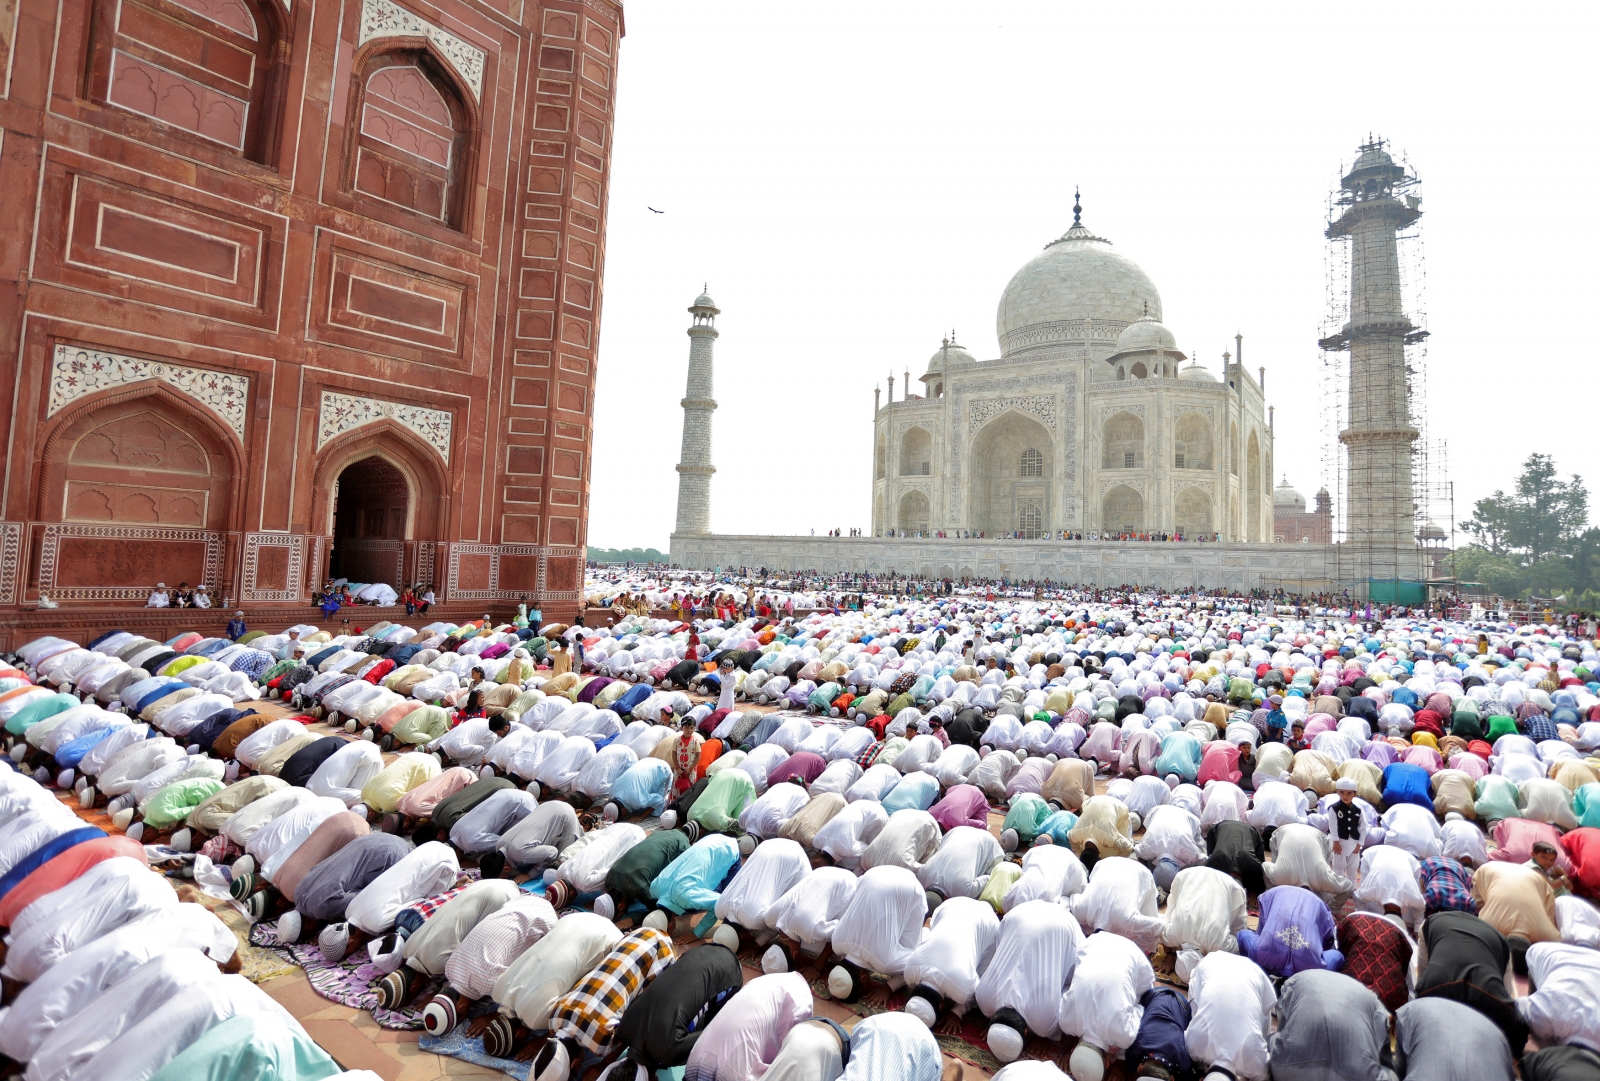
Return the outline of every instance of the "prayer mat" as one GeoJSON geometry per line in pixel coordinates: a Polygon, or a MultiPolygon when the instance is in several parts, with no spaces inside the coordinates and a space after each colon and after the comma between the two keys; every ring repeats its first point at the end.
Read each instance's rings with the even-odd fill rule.
{"type": "Polygon", "coordinates": [[[468,1026],[464,1021],[449,1033],[436,1037],[424,1033],[420,1038],[418,1044],[420,1050],[460,1060],[500,1071],[520,1081],[527,1081],[532,1063],[491,1057],[484,1052],[482,1037],[468,1037],[466,1033],[468,1026]]]}

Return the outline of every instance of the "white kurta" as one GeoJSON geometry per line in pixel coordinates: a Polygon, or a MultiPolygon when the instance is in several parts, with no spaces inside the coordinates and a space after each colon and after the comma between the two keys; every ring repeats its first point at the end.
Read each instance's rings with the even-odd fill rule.
{"type": "Polygon", "coordinates": [[[1526,957],[1531,985],[1536,988],[1529,996],[1517,1000],[1517,1007],[1535,1037],[1545,1046],[1556,1044],[1577,1044],[1600,1054],[1600,951],[1564,943],[1542,942],[1529,947],[1526,957]]]}
{"type": "Polygon", "coordinates": [[[832,938],[833,951],[867,970],[893,976],[901,973],[910,954],[922,941],[927,904],[925,891],[912,872],[902,867],[883,866],[868,870],[862,876],[854,897],[835,928],[832,938]]]}
{"type": "Polygon", "coordinates": [[[978,1008],[991,1019],[1002,1007],[1016,1010],[1035,1034],[1052,1039],[1058,1034],[1058,1016],[1062,994],[1074,974],[1084,939],[1081,929],[1064,907],[1045,901],[1033,901],[1013,909],[1001,923],[1001,933],[988,966],[981,977],[974,996],[978,1008]]]}
{"type": "Polygon", "coordinates": [[[1336,873],[1331,866],[1332,844],[1327,834],[1309,825],[1292,823],[1274,831],[1268,862],[1264,866],[1265,879],[1270,886],[1289,885],[1300,886],[1322,895],[1326,901],[1353,888],[1350,880],[1336,873]]]}
{"type": "Polygon", "coordinates": [[[1187,1049],[1197,1066],[1222,1066],[1242,1081],[1267,1081],[1269,1076],[1267,1040],[1276,996],[1269,978],[1259,966],[1241,955],[1217,952],[1202,958],[1191,976],[1188,993],[1192,1016],[1186,1035],[1187,1049]]]}
{"type": "Polygon", "coordinates": [[[646,832],[637,824],[619,822],[598,831],[592,831],[584,836],[581,847],[559,867],[559,876],[581,894],[601,889],[612,865],[627,851],[645,838],[646,832]]]}
{"type": "Polygon", "coordinates": [[[955,896],[938,907],[934,912],[927,935],[906,961],[904,975],[906,984],[911,987],[925,985],[935,990],[961,1011],[970,1005],[999,939],[1000,922],[991,905],[966,896],[955,896]]]}
{"type": "Polygon", "coordinates": [[[849,804],[823,826],[813,838],[813,848],[830,856],[841,865],[851,867],[856,865],[867,848],[888,821],[889,815],[879,802],[868,800],[861,800],[849,804]]]}
{"type": "Polygon", "coordinates": [[[775,904],[811,870],[809,859],[798,842],[781,837],[762,842],[744,863],[727,887],[721,893],[715,907],[716,916],[751,931],[760,931],[769,927],[768,917],[775,904]]]}
{"type": "Polygon", "coordinates": [[[854,897],[859,884],[859,878],[849,870],[838,867],[823,867],[812,870],[773,904],[767,918],[782,934],[799,943],[804,951],[812,955],[818,954],[831,938],[838,922],[854,897]]]}
{"type": "Polygon", "coordinates": [[[938,850],[917,872],[918,879],[925,888],[937,891],[947,898],[977,898],[993,869],[1004,857],[1004,852],[992,833],[969,826],[955,826],[943,837],[938,850]]]}
{"type": "Polygon", "coordinates": [[[891,814],[880,831],[860,856],[860,865],[864,868],[891,866],[905,868],[915,874],[938,849],[941,836],[940,828],[929,812],[906,807],[891,814]]]}
{"type": "Polygon", "coordinates": [[[1087,888],[1072,901],[1071,910],[1082,927],[1091,932],[1104,930],[1130,938],[1147,952],[1153,951],[1163,933],[1164,923],[1160,915],[1156,888],[1152,872],[1137,861],[1122,857],[1106,857],[1095,863],[1087,888]]]}
{"type": "Polygon", "coordinates": [[[1023,859],[1023,873],[1006,892],[1002,900],[1002,907],[1008,913],[1019,905],[1034,900],[1057,901],[1080,894],[1087,886],[1088,872],[1075,854],[1067,846],[1051,844],[1031,847],[1023,859]]]}
{"type": "Polygon", "coordinates": [[[0,975],[26,982],[37,980],[44,972],[74,950],[126,924],[156,912],[177,907],[177,897],[166,880],[132,857],[115,857],[98,863],[71,883],[36,900],[19,914],[8,937],[8,952],[0,975]]]}
{"type": "Polygon", "coordinates": [[[360,802],[362,788],[383,769],[383,756],[375,743],[363,739],[351,741],[324,760],[306,783],[306,788],[316,795],[338,799],[348,807],[360,802]]]}
{"type": "Polygon", "coordinates": [[[1171,857],[1182,867],[1189,867],[1205,862],[1208,854],[1201,830],[1200,820],[1183,808],[1169,804],[1154,807],[1144,824],[1144,834],[1139,844],[1135,846],[1135,853],[1139,859],[1152,863],[1163,856],[1171,857]]]}
{"type": "Polygon", "coordinates": [[[581,978],[598,964],[624,935],[611,921],[592,913],[577,913],[562,919],[503,972],[495,983],[491,996],[504,1014],[518,1018],[535,1031],[546,1028],[556,1000],[573,988],[581,978]]]}
{"type": "Polygon", "coordinates": [[[1149,960],[1130,939],[1107,932],[1096,932],[1084,941],[1078,952],[1078,962],[1071,981],[1060,999],[1058,1021],[1062,1034],[1081,1038],[1105,1051],[1118,1052],[1130,1046],[1137,1035],[1143,1011],[1139,998],[1154,985],[1154,972],[1149,960]]]}
{"type": "Polygon", "coordinates": [[[1162,939],[1168,947],[1197,950],[1203,954],[1220,950],[1233,951],[1237,949],[1236,933],[1247,923],[1246,894],[1239,882],[1224,872],[1208,867],[1192,867],[1180,872],[1173,881],[1168,895],[1166,925],[1162,939]]]}
{"type": "Polygon", "coordinates": [[[1421,924],[1425,909],[1425,901],[1419,884],[1420,864],[1415,857],[1401,849],[1386,844],[1364,849],[1361,860],[1361,881],[1354,894],[1357,906],[1365,911],[1382,913],[1385,903],[1397,904],[1408,927],[1415,931],[1421,924]]]}
{"type": "Polygon", "coordinates": [[[461,870],[457,857],[449,845],[435,840],[417,847],[367,886],[349,902],[344,916],[349,923],[372,935],[382,934],[393,927],[395,918],[406,906],[440,893],[454,884],[461,870]]]}

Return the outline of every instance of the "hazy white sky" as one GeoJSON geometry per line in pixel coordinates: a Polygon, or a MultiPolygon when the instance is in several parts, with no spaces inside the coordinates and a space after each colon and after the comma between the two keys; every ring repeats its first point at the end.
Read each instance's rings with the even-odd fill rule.
{"type": "Polygon", "coordinates": [[[1319,325],[1325,306],[1323,225],[1328,191],[1370,129],[1407,155],[1422,179],[1433,435],[1448,437],[1458,523],[1534,449],[1600,487],[1592,432],[1597,380],[1582,322],[1600,279],[1592,47],[1600,21],[1595,5],[1415,5],[850,2],[800,4],[632,0],[622,47],[597,396],[590,544],[665,547],[673,528],[690,303],[704,281],[723,312],[718,324],[712,528],[719,533],[798,533],[869,524],[872,391],[891,371],[919,376],[947,328],[980,359],[996,358],[995,307],[1011,274],[1070,225],[1073,185],[1082,185],[1085,223],[1144,268],[1162,294],[1165,324],[1212,370],[1242,330],[1248,368],[1266,365],[1268,398],[1276,407],[1276,467],[1309,496],[1322,481],[1319,325]]]}

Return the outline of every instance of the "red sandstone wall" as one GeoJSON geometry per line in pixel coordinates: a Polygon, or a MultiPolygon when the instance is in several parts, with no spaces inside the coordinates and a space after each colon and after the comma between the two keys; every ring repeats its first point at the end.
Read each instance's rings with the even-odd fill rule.
{"type": "Polygon", "coordinates": [[[613,0],[348,0],[0,0],[0,377],[14,392],[0,419],[7,464],[0,485],[0,620],[32,606],[42,589],[67,606],[140,602],[154,581],[202,580],[246,606],[298,603],[328,566],[334,483],[345,465],[378,452],[405,476],[411,493],[404,535],[394,555],[399,576],[435,581],[447,600],[486,604],[543,592],[549,619],[577,606],[586,526],[612,116],[622,13],[613,0]]]}

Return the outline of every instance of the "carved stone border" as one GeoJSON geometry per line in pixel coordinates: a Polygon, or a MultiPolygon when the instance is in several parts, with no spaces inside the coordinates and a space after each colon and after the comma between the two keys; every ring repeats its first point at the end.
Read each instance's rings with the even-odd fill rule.
{"type": "Polygon", "coordinates": [[[15,604],[18,594],[18,589],[22,527],[21,523],[6,522],[0,524],[0,604],[15,604]]]}
{"type": "Polygon", "coordinates": [[[57,343],[54,350],[50,374],[47,416],[53,416],[78,398],[112,388],[153,379],[163,382],[192,399],[218,417],[243,442],[250,395],[250,379],[246,376],[57,343]]]}
{"type": "Polygon", "coordinates": [[[576,590],[549,590],[546,584],[549,558],[582,558],[582,550],[575,547],[545,547],[536,545],[456,543],[450,546],[445,597],[452,602],[460,600],[515,600],[526,592],[521,590],[501,590],[499,581],[501,556],[538,556],[538,564],[534,592],[546,602],[580,600],[583,595],[581,587],[576,590]],[[458,588],[459,560],[461,555],[488,555],[490,559],[489,583],[487,589],[463,590],[458,588]]]}
{"type": "Polygon", "coordinates": [[[476,99],[481,101],[486,52],[456,36],[426,21],[390,0],[363,0],[357,44],[358,48],[374,38],[401,36],[421,36],[434,43],[467,83],[476,99]]]}
{"type": "Polygon", "coordinates": [[[159,541],[202,541],[206,544],[203,582],[219,586],[224,548],[224,533],[217,531],[176,527],[142,526],[51,524],[46,527],[40,549],[39,591],[54,600],[86,601],[145,600],[156,582],[120,587],[67,587],[59,589],[55,586],[60,541],[65,538],[102,538],[159,541]]]}
{"type": "Polygon", "coordinates": [[[274,533],[247,533],[245,539],[245,555],[242,600],[252,602],[293,602],[301,596],[303,588],[304,537],[292,534],[274,533]],[[286,588],[282,590],[264,590],[256,588],[256,580],[259,550],[263,547],[287,547],[290,551],[286,588]]]}

